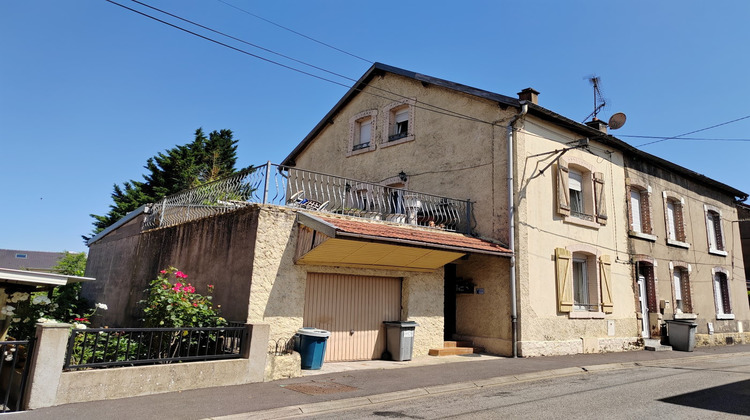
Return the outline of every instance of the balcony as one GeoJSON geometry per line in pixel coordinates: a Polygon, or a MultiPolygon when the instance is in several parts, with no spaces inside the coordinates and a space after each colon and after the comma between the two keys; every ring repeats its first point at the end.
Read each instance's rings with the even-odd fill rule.
{"type": "Polygon", "coordinates": [[[277,165],[270,163],[264,165],[251,167],[229,177],[168,196],[153,204],[142,228],[147,229],[170,226],[200,218],[232,211],[253,203],[274,204],[305,210],[322,212],[465,233],[471,233],[472,209],[470,200],[461,200],[402,189],[389,187],[378,184],[277,165]]]}

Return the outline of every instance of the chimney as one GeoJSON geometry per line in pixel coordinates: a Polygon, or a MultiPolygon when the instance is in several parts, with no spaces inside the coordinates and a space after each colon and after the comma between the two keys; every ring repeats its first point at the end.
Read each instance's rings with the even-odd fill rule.
{"type": "Polygon", "coordinates": [[[592,119],[594,120],[584,123],[588,126],[606,134],[607,132],[607,127],[608,127],[607,123],[596,118],[592,119]]]}
{"type": "Polygon", "coordinates": [[[525,100],[530,102],[534,104],[538,104],[538,98],[539,92],[530,87],[525,89],[524,89],[520,92],[517,93],[519,100],[525,100]]]}

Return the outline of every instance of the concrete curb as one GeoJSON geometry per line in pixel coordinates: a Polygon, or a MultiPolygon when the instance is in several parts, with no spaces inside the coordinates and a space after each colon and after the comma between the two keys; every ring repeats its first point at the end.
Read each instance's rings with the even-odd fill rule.
{"type": "Polygon", "coordinates": [[[644,367],[653,367],[673,364],[680,361],[691,360],[716,359],[735,357],[743,355],[747,357],[748,353],[723,353],[725,354],[690,356],[657,360],[580,366],[500,376],[489,379],[417,388],[401,391],[378,394],[362,397],[335,400],[238,414],[225,416],[211,417],[205,420],[243,420],[287,418],[304,414],[313,414],[353,407],[368,405],[466,390],[474,388],[476,389],[551,378],[644,367]]]}

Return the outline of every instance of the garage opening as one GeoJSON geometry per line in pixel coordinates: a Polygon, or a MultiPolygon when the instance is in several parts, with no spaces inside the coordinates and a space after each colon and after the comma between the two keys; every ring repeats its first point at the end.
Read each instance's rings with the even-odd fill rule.
{"type": "Polygon", "coordinates": [[[306,288],[303,321],[305,327],[314,327],[330,331],[331,335],[328,340],[324,362],[368,360],[380,359],[386,348],[384,321],[393,321],[400,320],[402,279],[390,277],[360,276],[322,273],[308,273],[306,288]]]}

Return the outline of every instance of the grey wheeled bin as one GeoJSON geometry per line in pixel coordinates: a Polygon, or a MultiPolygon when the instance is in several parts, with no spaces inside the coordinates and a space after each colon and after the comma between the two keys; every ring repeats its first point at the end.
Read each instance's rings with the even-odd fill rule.
{"type": "Polygon", "coordinates": [[[690,352],[694,350],[696,342],[696,336],[695,338],[697,324],[690,322],[667,320],[669,343],[674,350],[690,352]]]}
{"type": "Polygon", "coordinates": [[[387,350],[390,354],[393,361],[407,361],[411,360],[412,356],[415,328],[418,324],[412,321],[385,321],[386,333],[387,350]]]}

